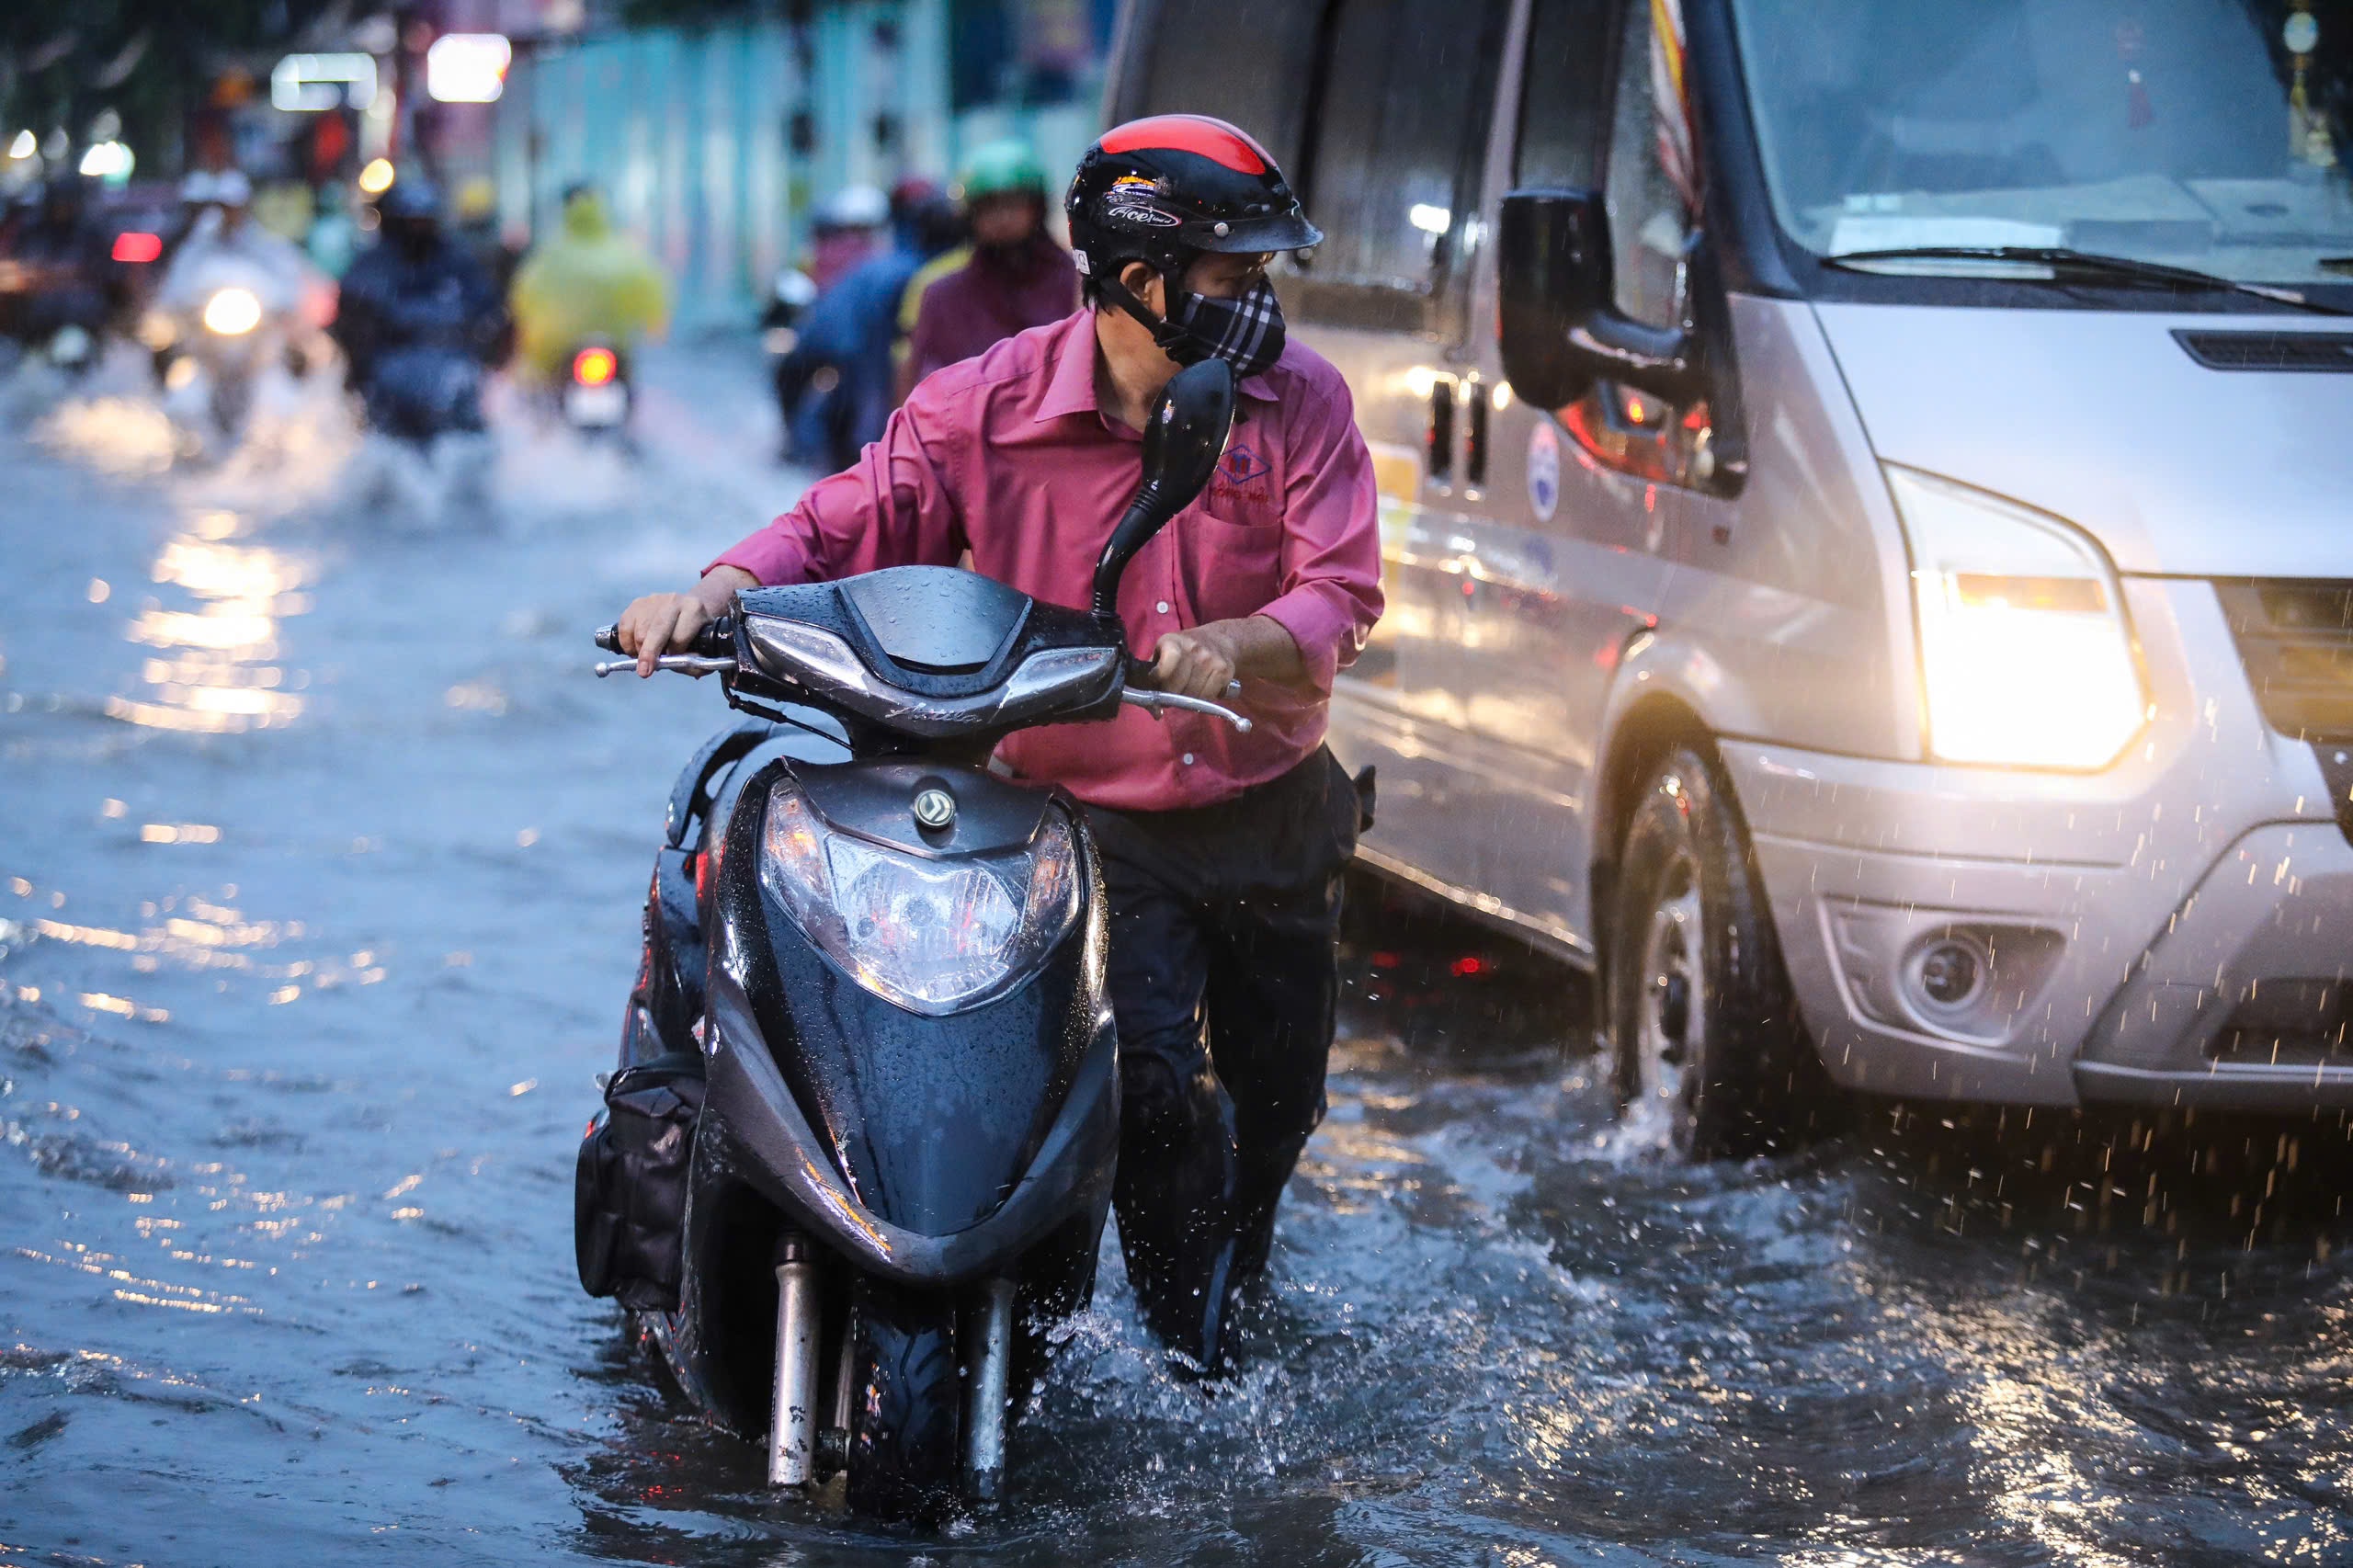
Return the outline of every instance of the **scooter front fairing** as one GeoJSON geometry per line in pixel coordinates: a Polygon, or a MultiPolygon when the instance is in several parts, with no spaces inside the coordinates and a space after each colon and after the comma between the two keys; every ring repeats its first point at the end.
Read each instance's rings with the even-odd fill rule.
{"type": "Polygon", "coordinates": [[[959,1284],[1005,1263],[1108,1189],[1117,1117],[1112,1028],[1103,985],[1106,917],[1084,822],[1066,800],[972,770],[911,764],[831,768],[777,761],[729,782],[713,832],[702,914],[710,950],[707,1000],[710,1079],[703,1126],[742,1159],[743,1179],[876,1273],[914,1288],[959,1284]],[[1018,851],[1056,814],[1071,833],[1082,876],[1075,916],[1036,966],[974,1006],[925,1015],[889,999],[818,948],[760,875],[768,816],[779,783],[817,803],[831,831],[946,867],[1018,851]],[[956,825],[935,849],[905,804],[923,789],[940,789],[957,801],[956,825]]]}

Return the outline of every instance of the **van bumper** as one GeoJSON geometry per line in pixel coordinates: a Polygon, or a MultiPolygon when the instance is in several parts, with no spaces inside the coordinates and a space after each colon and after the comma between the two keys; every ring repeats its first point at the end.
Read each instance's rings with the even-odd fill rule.
{"type": "Polygon", "coordinates": [[[1912,1097],[2060,1106],[2102,1103],[2272,1112],[2352,1107],[2353,845],[2334,820],[2310,748],[2262,731],[2235,769],[2217,770],[2153,744],[2142,766],[2092,780],[1858,759],[1728,740],[1719,745],[1742,803],[1801,1010],[1834,1080],[1849,1088],[1912,1097]],[[1942,1003],[1930,994],[1922,959],[1948,943],[1981,983],[1955,1006],[1949,962],[1942,1003]],[[2030,858],[1987,857],[1986,846],[2033,847],[2030,858]]]}

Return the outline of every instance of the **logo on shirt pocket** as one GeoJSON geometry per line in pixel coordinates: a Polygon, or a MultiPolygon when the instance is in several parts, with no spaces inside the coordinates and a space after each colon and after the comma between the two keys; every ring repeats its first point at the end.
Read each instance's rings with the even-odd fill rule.
{"type": "Polygon", "coordinates": [[[1270,486],[1266,483],[1271,472],[1269,464],[1246,445],[1235,444],[1228,449],[1213,473],[1207,498],[1210,509],[1245,526],[1271,525],[1280,520],[1267,514],[1271,502],[1270,486]]]}

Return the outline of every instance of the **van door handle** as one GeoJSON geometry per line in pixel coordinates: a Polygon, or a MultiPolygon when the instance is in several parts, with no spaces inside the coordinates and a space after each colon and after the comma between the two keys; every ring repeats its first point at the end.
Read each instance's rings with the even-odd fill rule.
{"type": "Polygon", "coordinates": [[[1484,384],[1474,382],[1465,388],[1467,423],[1464,460],[1464,476],[1466,486],[1475,489],[1483,488],[1487,482],[1490,403],[1484,384]]]}
{"type": "Polygon", "coordinates": [[[1433,383],[1427,438],[1427,471],[1431,481],[1443,483],[1451,481],[1454,437],[1455,388],[1452,380],[1441,377],[1433,383]]]}

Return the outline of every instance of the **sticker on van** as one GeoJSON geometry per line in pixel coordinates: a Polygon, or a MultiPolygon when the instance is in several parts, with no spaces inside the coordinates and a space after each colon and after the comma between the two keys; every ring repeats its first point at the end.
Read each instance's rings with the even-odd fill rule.
{"type": "Polygon", "coordinates": [[[1561,453],[1557,433],[1551,420],[1540,419],[1531,431],[1526,463],[1526,484],[1530,504],[1540,521],[1550,522],[1555,515],[1560,497],[1561,453]]]}

